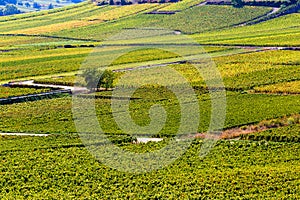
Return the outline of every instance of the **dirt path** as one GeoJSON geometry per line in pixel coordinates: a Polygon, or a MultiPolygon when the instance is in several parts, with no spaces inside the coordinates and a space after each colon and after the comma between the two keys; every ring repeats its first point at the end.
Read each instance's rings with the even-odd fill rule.
{"type": "Polygon", "coordinates": [[[269,16],[279,11],[281,9],[277,7],[273,7],[272,10],[264,15],[263,15],[251,20],[251,21],[247,21],[243,23],[235,25],[234,27],[246,26],[247,25],[252,21],[254,20],[257,19],[264,17],[269,16]]]}
{"type": "Polygon", "coordinates": [[[33,136],[42,137],[46,137],[50,135],[51,134],[40,134],[26,133],[4,133],[0,132],[0,135],[5,136],[33,136]]]}
{"type": "MultiPolygon", "coordinates": [[[[279,118],[266,120],[261,121],[255,124],[244,125],[244,126],[230,128],[222,131],[220,135],[216,136],[218,140],[219,139],[237,139],[242,135],[248,134],[261,132],[266,130],[278,128],[288,126],[292,124],[300,124],[300,114],[292,114],[291,116],[287,116],[279,118]]],[[[199,133],[194,136],[196,138],[204,138],[206,137],[205,133],[199,133]]]]}
{"type": "Polygon", "coordinates": [[[11,86],[20,86],[25,87],[23,86],[36,87],[42,87],[56,89],[71,90],[72,94],[80,93],[89,91],[86,88],[82,87],[66,86],[62,85],[44,84],[40,84],[34,83],[34,80],[26,80],[28,81],[13,82],[8,84],[11,86]]]}

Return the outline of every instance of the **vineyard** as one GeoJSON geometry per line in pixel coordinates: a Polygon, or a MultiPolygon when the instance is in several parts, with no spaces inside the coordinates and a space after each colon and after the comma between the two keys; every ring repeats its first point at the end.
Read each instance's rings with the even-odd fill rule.
{"type": "MultiPolygon", "coordinates": [[[[76,131],[72,117],[72,103],[71,98],[66,98],[46,100],[21,104],[9,105],[1,106],[0,115],[1,120],[0,125],[1,130],[7,132],[18,132],[49,133],[74,133],[76,131]],[[47,109],[47,113],[43,112],[47,109]]],[[[300,106],[298,96],[280,96],[256,94],[249,94],[229,93],[227,96],[227,118],[225,122],[225,128],[229,128],[257,122],[267,119],[272,119],[293,113],[299,113],[300,106]]],[[[155,96],[149,100],[149,94],[148,98],[138,99],[132,101],[131,109],[132,117],[139,124],[145,124],[149,123],[148,110],[153,104],[161,104],[168,110],[170,119],[160,134],[166,136],[173,135],[178,123],[178,113],[180,109],[174,98],[173,100],[166,99],[160,94],[159,98],[155,96]]],[[[106,98],[104,99],[96,99],[97,115],[106,133],[115,134],[123,134],[114,121],[110,108],[111,100],[106,98]]],[[[201,121],[202,126],[199,128],[199,132],[204,132],[207,128],[209,124],[210,102],[209,97],[204,95],[199,101],[201,109],[198,111],[202,114],[201,121]]],[[[135,97],[143,97],[141,94],[135,97]]],[[[148,94],[152,92],[148,90],[148,94]]]]}
{"type": "Polygon", "coordinates": [[[188,34],[200,32],[225,28],[239,24],[261,15],[267,14],[270,10],[269,8],[263,8],[247,7],[240,9],[233,8],[228,6],[204,6],[200,7],[196,7],[179,12],[173,15],[140,14],[123,19],[121,19],[116,22],[101,23],[91,26],[80,27],[73,29],[73,31],[67,29],[57,32],[50,33],[53,35],[58,36],[75,37],[90,39],[103,39],[125,28],[152,27],[164,28],[181,31],[188,34]],[[212,15],[208,14],[210,13],[215,13],[212,15]],[[184,16],[191,16],[188,18],[184,16]]]}
{"type": "Polygon", "coordinates": [[[2,87],[1,85],[0,90],[0,98],[7,98],[12,97],[21,96],[29,94],[36,94],[49,91],[49,89],[41,89],[25,88],[16,88],[2,87]]]}
{"type": "MultiPolygon", "coordinates": [[[[36,12],[0,17],[0,84],[0,99],[50,92],[49,84],[67,88],[69,92],[52,98],[47,96],[0,105],[0,199],[300,199],[300,159],[300,50],[299,11],[252,25],[248,24],[285,9],[283,4],[277,8],[265,6],[244,6],[239,8],[229,5],[212,5],[202,0],[185,0],[176,2],[139,3],[125,6],[113,5],[97,6],[88,1],[64,7],[36,12]],[[110,147],[117,146],[137,156],[169,148],[170,143],[183,141],[189,137],[193,141],[184,154],[165,167],[143,173],[122,172],[110,167],[91,154],[89,147],[106,148],[103,157],[107,156],[110,147]],[[109,143],[101,137],[88,145],[80,135],[77,122],[91,115],[86,111],[80,117],[74,114],[78,107],[83,107],[92,101],[95,103],[95,117],[109,143]],[[101,85],[89,90],[80,90],[89,85],[87,77],[99,73],[87,74],[93,68],[110,70],[113,75],[112,86],[105,88],[101,85]],[[213,130],[220,134],[216,143],[204,157],[200,152],[207,147],[212,124],[221,121],[222,109],[226,111],[224,125],[221,129],[213,130]],[[166,116],[163,126],[154,133],[146,127],[160,122],[163,114],[155,111],[156,106],[164,109],[166,116]],[[123,128],[117,120],[116,116],[123,122],[132,121],[142,129],[131,132],[123,128]],[[218,108],[214,119],[213,109],[222,97],[212,95],[221,91],[224,87],[226,99],[218,108]],[[189,122],[199,123],[193,131],[184,132],[178,140],[174,137],[183,129],[191,130],[189,122]],[[24,81],[22,87],[7,87],[9,82],[24,81]],[[188,90],[183,81],[187,81],[194,94],[185,96],[188,90]],[[159,142],[142,143],[144,138],[163,140],[159,142]],[[221,75],[206,74],[213,67],[221,75]],[[188,113],[185,123],[180,120],[184,111],[188,113]],[[134,86],[139,86],[132,94],[128,93],[134,86]],[[25,86],[30,81],[38,87],[25,86]],[[36,135],[20,137],[20,133],[36,135]],[[76,98],[80,99],[82,104],[76,104],[76,98]],[[195,112],[201,115],[199,119],[194,116],[195,112]],[[141,81],[148,83],[140,86],[141,81]],[[123,93],[114,93],[120,89],[123,93]],[[128,81],[121,81],[125,76],[128,81]]],[[[293,2],[275,0],[276,4],[293,2]]],[[[160,160],[159,166],[163,166],[166,161],[160,160]]],[[[137,162],[142,169],[148,167],[137,162]]],[[[91,119],[86,126],[93,126],[91,119]]],[[[124,155],[125,160],[133,159],[124,155]]]]}
{"type": "MultiPolygon", "coordinates": [[[[275,129],[270,129],[270,130],[254,134],[250,134],[244,135],[240,139],[257,141],[263,140],[267,141],[280,142],[291,142],[300,143],[299,131],[300,127],[299,124],[297,125],[293,125],[286,127],[275,129]]],[[[300,119],[289,118],[289,119],[290,124],[294,124],[298,120],[300,119]]]]}
{"type": "Polygon", "coordinates": [[[273,93],[290,94],[299,94],[300,92],[300,81],[292,81],[290,82],[278,83],[276,84],[263,86],[259,87],[255,87],[254,90],[257,92],[273,93]]]}
{"type": "Polygon", "coordinates": [[[284,16],[264,22],[251,26],[246,26],[238,27],[231,29],[194,35],[195,39],[202,44],[219,44],[242,45],[247,45],[270,46],[299,46],[299,26],[295,26],[295,24],[299,24],[300,16],[299,12],[294,14],[284,16]]]}
{"type": "MultiPolygon", "coordinates": [[[[82,145],[79,138],[72,136],[54,136],[44,138],[21,137],[2,137],[0,141],[0,152],[6,156],[2,158],[1,172],[1,198],[42,198],[46,196],[52,198],[146,198],[231,198],[241,197],[246,198],[288,198],[295,199],[299,198],[298,188],[299,178],[299,143],[278,143],[261,141],[257,142],[245,141],[220,141],[209,155],[201,160],[198,156],[198,152],[202,143],[201,140],[195,140],[185,155],[167,168],[140,175],[119,172],[109,168],[95,160],[82,145]]],[[[138,152],[143,152],[162,147],[165,143],[150,143],[145,145],[123,145],[122,148],[138,152]]]]}

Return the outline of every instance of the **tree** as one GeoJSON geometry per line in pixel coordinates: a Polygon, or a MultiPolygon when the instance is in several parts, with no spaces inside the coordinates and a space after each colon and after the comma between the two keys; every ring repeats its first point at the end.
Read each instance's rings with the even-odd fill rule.
{"type": "Polygon", "coordinates": [[[30,7],[30,3],[26,2],[25,5],[28,9],[30,7]]]}
{"type": "Polygon", "coordinates": [[[114,3],[115,5],[114,0],[109,0],[109,5],[114,5],[114,3]]]}
{"type": "Polygon", "coordinates": [[[110,70],[105,70],[102,75],[99,82],[100,83],[100,87],[104,87],[106,91],[107,90],[109,89],[107,88],[112,88],[113,86],[113,82],[115,77],[113,72],[110,70]]]}
{"type": "Polygon", "coordinates": [[[0,16],[3,16],[3,10],[4,9],[0,8],[0,16]]]}
{"type": "Polygon", "coordinates": [[[129,4],[125,1],[127,0],[121,0],[121,5],[126,5],[129,4]]]}
{"type": "Polygon", "coordinates": [[[114,74],[111,70],[107,70],[103,71],[93,68],[94,69],[87,69],[83,71],[82,76],[83,77],[84,77],[86,83],[86,87],[90,90],[94,91],[99,89],[100,87],[104,87],[107,91],[108,89],[113,87],[114,75],[114,74]]]}
{"type": "Polygon", "coordinates": [[[39,3],[35,2],[33,4],[33,8],[40,9],[41,7],[41,5],[39,3]]]}
{"type": "Polygon", "coordinates": [[[233,7],[238,8],[240,8],[244,6],[244,4],[242,0],[231,0],[233,7]]]}
{"type": "Polygon", "coordinates": [[[9,4],[7,4],[3,10],[3,15],[8,15],[19,14],[20,12],[15,5],[9,4]]]}
{"type": "Polygon", "coordinates": [[[82,0],[71,0],[72,3],[78,3],[82,2],[82,0]]]}
{"type": "Polygon", "coordinates": [[[48,7],[48,9],[53,9],[54,8],[52,4],[50,3],[48,7]]]}

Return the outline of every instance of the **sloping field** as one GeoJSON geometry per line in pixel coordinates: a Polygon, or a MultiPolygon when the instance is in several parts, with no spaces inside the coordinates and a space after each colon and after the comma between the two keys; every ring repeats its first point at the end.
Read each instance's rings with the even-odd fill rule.
{"type": "MultiPolygon", "coordinates": [[[[99,162],[83,147],[79,138],[68,136],[53,136],[44,138],[20,137],[2,137],[0,141],[0,149],[2,162],[1,166],[0,193],[1,198],[13,198],[18,199],[25,198],[38,199],[46,197],[56,199],[62,198],[67,199],[75,198],[116,199],[149,199],[153,198],[162,199],[189,199],[193,198],[232,199],[236,198],[259,199],[274,198],[279,199],[284,198],[299,199],[299,190],[299,143],[286,143],[235,141],[220,141],[215,148],[207,157],[200,159],[198,153],[202,144],[201,140],[195,141],[184,156],[166,168],[143,174],[122,173],[110,168],[99,162]]],[[[164,147],[167,143],[163,142],[158,144],[152,143],[144,145],[123,145],[122,148],[140,153],[153,151],[164,147]]]]}
{"type": "Polygon", "coordinates": [[[62,31],[55,33],[50,33],[57,36],[76,37],[85,38],[102,39],[125,28],[151,27],[164,28],[174,30],[179,30],[188,34],[210,30],[219,29],[239,24],[261,15],[265,14],[270,11],[270,8],[262,8],[246,7],[238,9],[227,6],[205,6],[201,7],[196,7],[171,15],[141,14],[112,23],[101,24],[69,30],[62,31]]]}
{"type": "MultiPolygon", "coordinates": [[[[110,6],[96,7],[87,2],[58,9],[6,17],[0,17],[0,83],[23,79],[35,79],[41,82],[64,84],[72,84],[80,68],[87,58],[98,62],[90,62],[88,67],[95,66],[100,68],[105,65],[90,52],[96,52],[105,59],[114,58],[114,62],[108,68],[114,70],[116,79],[128,72],[141,72],[130,76],[131,83],[122,85],[124,92],[142,79],[155,80],[156,76],[168,77],[164,70],[166,66],[174,69],[189,82],[193,89],[195,98],[184,97],[184,107],[189,114],[186,123],[194,120],[193,112],[198,111],[200,119],[194,132],[204,135],[209,128],[214,100],[211,96],[212,91],[219,91],[220,87],[208,88],[199,72],[190,64],[204,62],[201,58],[208,56],[212,65],[202,67],[210,67],[215,64],[221,75],[226,89],[226,103],[222,104],[222,109],[226,109],[225,129],[242,128],[263,122],[269,122],[270,129],[262,132],[255,132],[236,140],[219,140],[206,156],[199,158],[200,148],[207,148],[202,139],[195,139],[184,154],[165,168],[138,174],[121,172],[108,166],[102,161],[98,160],[88,152],[78,135],[74,121],[89,116],[85,112],[78,118],[73,115],[74,105],[70,96],[4,105],[0,105],[0,132],[21,133],[46,133],[52,135],[45,137],[0,136],[0,199],[208,199],[300,199],[299,119],[291,116],[299,116],[300,112],[299,83],[300,79],[300,51],[260,47],[240,47],[249,45],[272,46],[299,46],[299,34],[300,14],[292,14],[251,26],[240,26],[247,22],[270,12],[273,8],[261,7],[252,7],[234,8],[230,6],[193,6],[203,1],[184,0],[175,4],[141,4],[126,6],[110,6]],[[179,41],[176,36],[187,33],[202,44],[215,44],[195,52],[184,39],[179,41]],[[117,41],[101,42],[107,38],[124,29],[138,31],[140,38],[127,36],[117,41]],[[154,47],[162,47],[156,45],[165,42],[172,45],[172,49],[181,50],[185,57],[154,47]],[[172,29],[168,34],[162,31],[156,38],[148,37],[147,32],[162,30],[147,28],[152,26],[172,29]],[[182,10],[172,15],[145,14],[155,10],[182,10]],[[288,119],[284,128],[274,128],[271,123],[280,124],[280,118],[288,119]],[[124,52],[134,46],[147,47],[119,56],[120,52],[124,52]],[[191,110],[193,101],[199,102],[199,110],[191,110]],[[144,77],[139,75],[149,71],[153,73],[144,77]],[[98,44],[105,44],[99,48],[94,49],[98,44]],[[146,44],[152,44],[151,48],[146,44]]],[[[173,85],[183,93],[181,82],[177,83],[169,81],[164,88],[157,84],[143,85],[132,94],[127,110],[131,119],[122,116],[123,112],[112,109],[112,99],[122,103],[127,102],[128,96],[112,96],[113,91],[103,91],[87,94],[81,94],[78,98],[89,99],[95,95],[95,113],[99,123],[111,143],[136,155],[155,152],[160,149],[166,147],[181,126],[186,127],[190,125],[181,122],[182,108],[177,97],[169,88],[173,85]],[[160,105],[165,111],[167,116],[162,128],[153,134],[147,129],[137,130],[134,136],[121,129],[115,118],[116,114],[121,114],[122,121],[131,120],[143,128],[154,122],[161,120],[161,113],[152,112],[155,105],[160,105]],[[160,143],[136,144],[136,137],[165,137],[160,143]]],[[[0,98],[46,91],[47,89],[6,88],[0,87],[0,98]]],[[[106,141],[100,139],[94,142],[97,148],[102,148],[106,141]]],[[[136,165],[143,169],[147,167],[138,162],[136,165]]],[[[161,160],[157,165],[162,166],[166,160],[161,160]]]]}
{"type": "Polygon", "coordinates": [[[198,34],[194,36],[197,41],[204,44],[219,44],[242,45],[249,45],[272,46],[300,46],[300,13],[295,13],[267,21],[256,25],[239,27],[234,28],[225,30],[221,30],[214,32],[210,32],[198,34]]]}
{"type": "Polygon", "coordinates": [[[98,7],[91,4],[84,3],[80,6],[74,7],[65,11],[61,10],[54,12],[49,11],[42,14],[37,14],[37,16],[29,17],[25,17],[29,14],[27,14],[23,17],[13,18],[15,17],[8,17],[2,21],[0,25],[1,29],[1,33],[8,33],[12,34],[16,33],[31,34],[39,34],[58,31],[65,29],[72,29],[77,27],[86,26],[103,22],[108,21],[119,19],[134,14],[158,7],[160,5],[154,4],[146,4],[126,6],[120,7],[115,6],[110,6],[98,7]]]}

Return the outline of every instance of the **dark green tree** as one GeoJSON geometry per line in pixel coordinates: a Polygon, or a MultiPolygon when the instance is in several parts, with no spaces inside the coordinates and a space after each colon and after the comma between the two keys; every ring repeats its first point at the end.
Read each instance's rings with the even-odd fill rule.
{"type": "Polygon", "coordinates": [[[50,3],[48,7],[48,9],[53,9],[55,7],[50,3]]]}
{"type": "Polygon", "coordinates": [[[104,87],[106,91],[107,89],[108,91],[108,89],[113,87],[113,82],[115,77],[113,72],[110,70],[105,70],[102,74],[102,75],[99,82],[100,87],[104,87]]]}
{"type": "Polygon", "coordinates": [[[109,5],[114,5],[114,3],[115,5],[114,0],[109,0],[109,5]]]}
{"type": "Polygon", "coordinates": [[[103,71],[93,68],[91,69],[87,69],[83,71],[82,76],[84,79],[86,83],[86,86],[89,90],[94,91],[95,91],[102,87],[106,90],[113,87],[114,75],[114,74],[111,70],[107,70],[103,71]]]}
{"type": "Polygon", "coordinates": [[[231,0],[233,7],[238,8],[240,8],[244,6],[244,2],[241,0],[231,0]]]}
{"type": "Polygon", "coordinates": [[[38,9],[42,8],[41,7],[41,5],[39,3],[35,2],[33,4],[33,8],[38,9]]]}
{"type": "Polygon", "coordinates": [[[3,10],[3,15],[8,15],[19,14],[20,12],[15,5],[9,4],[7,4],[3,10]]]}

